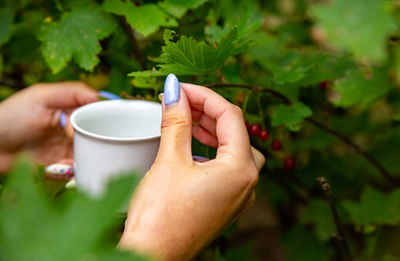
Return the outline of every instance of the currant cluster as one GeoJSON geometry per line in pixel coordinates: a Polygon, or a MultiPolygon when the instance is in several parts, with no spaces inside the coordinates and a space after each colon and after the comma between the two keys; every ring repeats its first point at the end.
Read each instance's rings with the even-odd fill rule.
{"type": "MultiPolygon", "coordinates": [[[[267,141],[270,135],[268,131],[269,130],[262,129],[262,128],[259,124],[255,123],[254,123],[250,125],[248,121],[246,121],[246,127],[250,135],[254,137],[258,137],[261,141],[267,141]]],[[[283,162],[283,168],[289,171],[293,170],[296,166],[296,161],[293,157],[289,156],[289,157],[285,158],[283,162]]],[[[270,144],[270,148],[274,151],[278,151],[282,150],[283,147],[281,141],[277,139],[273,139],[270,144]]]]}

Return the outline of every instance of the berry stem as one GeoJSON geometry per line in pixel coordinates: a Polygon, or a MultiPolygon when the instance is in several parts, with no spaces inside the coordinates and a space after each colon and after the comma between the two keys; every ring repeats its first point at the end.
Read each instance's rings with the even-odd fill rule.
{"type": "MultiPolygon", "coordinates": [[[[342,141],[351,147],[366,160],[379,171],[383,178],[387,180],[390,184],[389,185],[393,184],[400,185],[400,179],[392,175],[377,159],[367,152],[363,150],[355,143],[348,137],[344,135],[316,120],[311,117],[304,119],[309,123],[322,130],[334,136],[342,141]]],[[[289,98],[282,94],[270,88],[265,87],[256,85],[243,84],[225,83],[216,83],[204,85],[210,88],[217,88],[215,87],[224,88],[231,88],[233,87],[249,89],[256,93],[263,92],[268,93],[279,99],[284,103],[288,105],[292,103],[289,98]]]]}

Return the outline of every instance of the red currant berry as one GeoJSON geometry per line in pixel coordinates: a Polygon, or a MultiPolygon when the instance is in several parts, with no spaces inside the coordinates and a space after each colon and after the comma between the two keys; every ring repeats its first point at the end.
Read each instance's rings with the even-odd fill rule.
{"type": "Polygon", "coordinates": [[[285,159],[284,162],[284,169],[285,169],[289,171],[293,170],[296,166],[296,162],[294,158],[293,157],[289,157],[285,159]]]}
{"type": "Polygon", "coordinates": [[[259,136],[262,141],[266,141],[269,137],[269,132],[266,130],[262,130],[259,135],[259,136]]]}
{"type": "Polygon", "coordinates": [[[278,151],[282,149],[282,143],[278,140],[276,139],[272,141],[271,144],[271,149],[275,151],[278,151]]]}
{"type": "Polygon", "coordinates": [[[261,126],[259,124],[255,123],[250,126],[250,131],[249,129],[250,134],[255,135],[253,136],[258,136],[260,134],[261,130],[261,126]]]}
{"type": "Polygon", "coordinates": [[[140,3],[135,1],[134,3],[136,7],[140,7],[142,5],[140,3]]]}
{"type": "Polygon", "coordinates": [[[326,90],[328,86],[328,81],[323,81],[319,83],[319,88],[322,90],[326,90]]]}

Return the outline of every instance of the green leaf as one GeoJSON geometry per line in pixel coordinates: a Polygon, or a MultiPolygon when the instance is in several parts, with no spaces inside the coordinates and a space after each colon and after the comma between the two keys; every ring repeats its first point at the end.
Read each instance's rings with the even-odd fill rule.
{"type": "Polygon", "coordinates": [[[261,26],[263,19],[262,13],[260,12],[258,2],[249,0],[251,1],[237,1],[233,6],[231,1],[217,1],[215,9],[217,10],[212,10],[209,14],[209,18],[211,18],[210,25],[205,28],[205,33],[209,36],[209,40],[211,43],[219,41],[220,39],[230,31],[232,27],[236,26],[238,30],[238,38],[242,41],[249,41],[253,40],[251,36],[253,32],[261,26]],[[224,18],[224,22],[222,26],[217,22],[223,20],[220,18],[224,18]],[[221,13],[219,16],[214,13],[221,13]]]}
{"type": "Polygon", "coordinates": [[[79,8],[67,13],[64,13],[61,20],[57,22],[50,22],[43,27],[39,37],[43,44],[42,53],[54,74],[58,72],[65,67],[68,62],[73,58],[76,63],[82,68],[90,71],[99,61],[97,56],[102,49],[98,41],[110,35],[116,27],[115,21],[96,4],[88,4],[84,7],[79,8]]]}
{"type": "Polygon", "coordinates": [[[314,199],[308,204],[301,218],[301,223],[306,224],[311,223],[315,225],[315,232],[318,237],[321,241],[326,241],[330,239],[332,233],[336,232],[336,228],[334,222],[331,210],[327,202],[321,199],[314,199]]]}
{"type": "Polygon", "coordinates": [[[303,119],[312,115],[311,109],[307,106],[300,102],[296,102],[290,105],[285,105],[281,104],[276,107],[272,115],[271,120],[271,125],[274,126],[285,125],[288,129],[292,131],[296,131],[300,130],[303,119]]]}
{"type": "Polygon", "coordinates": [[[309,231],[305,228],[299,225],[297,225],[290,230],[286,233],[283,240],[283,244],[287,251],[286,261],[326,261],[330,260],[329,248],[325,245],[319,242],[317,238],[309,231]]]}
{"type": "Polygon", "coordinates": [[[345,77],[341,79],[336,81],[333,86],[334,89],[340,93],[338,99],[334,100],[334,105],[342,107],[349,107],[356,104],[362,104],[366,105],[385,95],[388,91],[394,87],[389,81],[387,71],[383,69],[372,69],[371,71],[363,72],[357,69],[351,69],[346,72],[345,77]]]}
{"type": "Polygon", "coordinates": [[[377,225],[395,225],[400,223],[400,189],[393,190],[392,192],[386,194],[373,188],[367,187],[363,192],[361,196],[360,202],[344,201],[342,204],[344,208],[348,213],[352,221],[355,225],[365,227],[377,225]]]}
{"type": "MultiPolygon", "coordinates": [[[[62,261],[73,260],[80,260],[88,256],[104,256],[99,251],[112,248],[110,240],[101,236],[109,236],[107,232],[117,224],[116,214],[129,198],[139,179],[132,173],[110,182],[107,192],[100,199],[94,200],[80,194],[67,194],[61,198],[50,201],[34,182],[34,174],[31,164],[26,160],[20,160],[8,176],[0,198],[0,253],[0,260],[41,260],[45,261],[56,260],[62,261]]],[[[99,260],[127,260],[127,254],[122,254],[113,251],[107,254],[108,259],[103,258],[99,260]]],[[[140,256],[129,255],[132,260],[143,260],[140,256]]]]}
{"type": "Polygon", "coordinates": [[[10,38],[12,25],[15,13],[15,9],[10,6],[12,5],[8,5],[0,9],[0,46],[7,42],[10,38]]]}
{"type": "Polygon", "coordinates": [[[191,37],[182,36],[178,41],[174,42],[175,35],[172,31],[166,30],[164,34],[164,39],[165,45],[162,49],[162,53],[159,60],[161,64],[157,66],[161,68],[157,71],[134,72],[129,74],[129,76],[143,77],[156,76],[162,76],[171,73],[179,75],[202,75],[214,71],[222,66],[226,59],[238,51],[237,36],[237,29],[235,27],[219,42],[217,47],[213,47],[201,41],[197,41],[191,37]]]}
{"type": "Polygon", "coordinates": [[[115,0],[106,0],[103,4],[103,8],[107,11],[115,14],[125,16],[127,21],[132,28],[136,30],[144,36],[147,36],[155,32],[162,26],[173,27],[178,25],[175,19],[174,19],[160,9],[157,5],[153,4],[144,4],[140,6],[136,6],[133,2],[129,1],[115,0]]]}
{"type": "Polygon", "coordinates": [[[195,8],[203,4],[209,0],[184,0],[186,1],[178,0],[167,0],[166,2],[172,5],[178,6],[186,8],[195,8]]]}
{"type": "Polygon", "coordinates": [[[168,13],[177,18],[181,18],[186,12],[189,9],[194,9],[208,1],[209,0],[191,0],[187,1],[173,0],[166,0],[158,3],[158,6],[168,13]]]}
{"type": "Polygon", "coordinates": [[[320,27],[324,30],[327,40],[335,46],[342,49],[350,51],[359,59],[367,59],[372,61],[381,62],[386,58],[386,40],[390,34],[394,33],[396,26],[389,12],[387,2],[382,0],[331,0],[328,5],[319,5],[314,8],[313,12],[320,27]]]}

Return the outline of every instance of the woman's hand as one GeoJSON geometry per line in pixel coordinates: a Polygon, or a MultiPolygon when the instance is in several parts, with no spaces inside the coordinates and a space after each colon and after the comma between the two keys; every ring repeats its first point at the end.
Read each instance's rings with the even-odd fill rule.
{"type": "Polygon", "coordinates": [[[67,119],[65,130],[60,125],[60,117],[62,112],[68,113],[80,106],[97,100],[97,92],[91,89],[81,82],[63,82],[65,83],[43,84],[38,84],[25,89],[12,96],[0,104],[0,173],[7,170],[17,152],[22,151],[30,153],[36,161],[46,164],[53,163],[63,158],[72,158],[72,127],[67,119]]]}
{"type": "Polygon", "coordinates": [[[120,247],[151,255],[161,260],[189,260],[208,244],[252,205],[255,199],[254,188],[258,179],[258,173],[265,160],[259,152],[251,149],[242,113],[239,107],[233,105],[216,93],[204,87],[188,84],[179,84],[175,76],[170,75],[167,79],[164,89],[162,129],[160,148],[154,164],[140,183],[131,202],[125,229],[120,243],[120,247]],[[203,143],[218,148],[216,159],[201,163],[192,160],[191,149],[192,132],[194,137],[203,143]],[[192,119],[197,123],[192,128],[192,119]]]}

